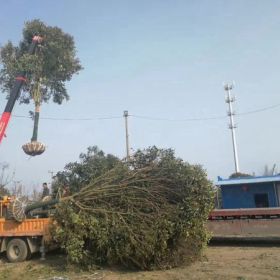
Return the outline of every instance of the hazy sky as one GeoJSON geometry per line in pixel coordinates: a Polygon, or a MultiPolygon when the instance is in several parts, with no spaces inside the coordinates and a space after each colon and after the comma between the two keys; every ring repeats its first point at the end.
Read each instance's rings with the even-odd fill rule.
{"type": "MultiPolygon", "coordinates": [[[[11,40],[16,43],[20,40],[24,22],[37,18],[49,25],[55,25],[74,36],[78,55],[85,69],[67,84],[71,100],[61,106],[51,103],[43,105],[41,117],[76,118],[121,117],[116,119],[84,121],[40,120],[39,129],[39,140],[47,145],[47,151],[41,156],[30,158],[23,153],[21,145],[30,141],[33,123],[30,119],[12,117],[7,132],[7,136],[0,146],[0,162],[9,162],[11,170],[15,170],[15,180],[22,181],[28,188],[39,187],[43,181],[50,181],[49,171],[61,171],[66,163],[77,160],[79,154],[91,145],[97,145],[107,153],[112,153],[123,158],[125,154],[125,137],[123,111],[128,110],[131,115],[180,120],[184,119],[226,116],[227,107],[224,100],[223,82],[234,80],[236,84],[234,91],[236,96],[235,111],[241,113],[279,104],[280,46],[280,1],[234,0],[230,1],[220,0],[197,1],[177,0],[113,0],[109,1],[81,0],[50,0],[46,1],[20,0],[0,0],[0,46],[11,40]]],[[[177,155],[190,162],[202,164],[213,181],[218,175],[226,177],[234,171],[233,153],[228,118],[203,121],[168,121],[152,120],[129,117],[129,128],[131,148],[135,150],[153,145],[175,149],[177,155]]],[[[237,138],[241,172],[261,174],[266,164],[272,166],[275,162],[280,171],[279,126],[280,106],[270,110],[237,117],[237,138]]],[[[28,116],[29,106],[16,104],[13,114],[28,116]]],[[[0,97],[1,112],[4,110],[6,101],[3,93],[0,97]]]]}

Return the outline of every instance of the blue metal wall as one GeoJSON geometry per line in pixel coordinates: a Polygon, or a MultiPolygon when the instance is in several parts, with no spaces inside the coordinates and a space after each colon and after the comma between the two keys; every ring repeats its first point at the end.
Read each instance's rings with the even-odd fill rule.
{"type": "Polygon", "coordinates": [[[261,183],[241,185],[242,184],[235,185],[231,185],[221,186],[223,207],[224,209],[245,208],[256,208],[254,197],[255,194],[261,194],[268,193],[269,207],[277,207],[277,199],[274,188],[273,181],[268,183],[261,183]]]}

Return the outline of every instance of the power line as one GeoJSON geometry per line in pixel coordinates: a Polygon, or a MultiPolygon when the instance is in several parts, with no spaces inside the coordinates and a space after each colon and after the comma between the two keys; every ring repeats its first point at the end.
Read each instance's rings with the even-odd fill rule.
{"type": "Polygon", "coordinates": [[[272,105],[270,106],[255,110],[249,111],[242,113],[241,113],[235,115],[247,115],[261,112],[273,109],[279,107],[280,107],[280,103],[278,104],[272,105]]]}
{"type": "MultiPolygon", "coordinates": [[[[87,121],[104,120],[119,119],[123,117],[121,116],[105,116],[105,117],[87,118],[64,118],[46,117],[40,117],[40,119],[60,121],[87,121]]],[[[32,118],[30,116],[18,115],[13,115],[13,117],[18,118],[24,118],[28,119],[32,118]]]]}
{"type": "MultiPolygon", "coordinates": [[[[150,116],[140,115],[128,115],[131,117],[138,119],[142,119],[154,121],[159,121],[178,122],[182,122],[201,121],[205,121],[216,120],[225,119],[229,116],[225,115],[215,116],[196,118],[187,118],[179,119],[163,118],[150,116]]],[[[104,120],[121,119],[124,117],[122,116],[102,116],[104,117],[100,117],[76,118],[67,118],[45,117],[40,117],[40,119],[56,121],[97,121],[104,120]]],[[[280,103],[278,104],[277,104],[258,109],[236,114],[236,116],[241,116],[253,114],[262,112],[266,111],[280,107],[280,103]]],[[[13,115],[13,117],[18,118],[23,118],[28,119],[32,118],[30,116],[18,115],[13,115]]]]}
{"type": "MultiPolygon", "coordinates": [[[[163,121],[178,122],[197,121],[203,121],[214,120],[225,119],[228,117],[227,115],[219,116],[208,117],[194,118],[177,119],[161,118],[149,116],[131,115],[129,116],[136,118],[149,120],[156,121],[163,121]]],[[[239,116],[248,115],[257,113],[270,110],[275,108],[280,107],[280,103],[278,104],[262,108],[255,110],[245,112],[241,113],[237,113],[234,115],[239,116]]]]}
{"type": "Polygon", "coordinates": [[[223,119],[227,117],[228,116],[216,116],[212,117],[198,118],[192,118],[178,119],[174,119],[162,118],[146,116],[134,115],[129,115],[132,117],[140,119],[143,119],[157,121],[162,121],[179,122],[196,121],[212,120],[223,119]]]}

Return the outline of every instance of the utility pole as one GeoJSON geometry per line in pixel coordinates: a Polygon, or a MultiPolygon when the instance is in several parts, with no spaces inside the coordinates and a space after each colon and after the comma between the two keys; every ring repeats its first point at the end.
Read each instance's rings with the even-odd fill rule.
{"type": "Polygon", "coordinates": [[[233,147],[234,156],[235,168],[235,172],[238,173],[239,171],[239,164],[236,139],[235,132],[236,127],[233,116],[235,115],[232,104],[235,100],[235,97],[231,95],[231,91],[233,88],[233,84],[225,84],[224,87],[224,89],[227,93],[225,100],[225,102],[229,104],[229,108],[228,115],[230,119],[229,129],[231,130],[233,147]]]}
{"type": "Polygon", "coordinates": [[[124,111],[124,115],[123,115],[125,119],[125,123],[126,139],[126,161],[129,161],[129,156],[130,158],[129,151],[129,141],[128,126],[128,111],[124,111]]]}

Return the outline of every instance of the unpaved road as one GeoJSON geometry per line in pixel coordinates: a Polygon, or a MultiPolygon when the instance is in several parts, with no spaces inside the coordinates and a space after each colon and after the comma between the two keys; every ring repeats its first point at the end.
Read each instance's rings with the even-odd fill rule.
{"type": "Polygon", "coordinates": [[[256,279],[280,279],[280,247],[259,247],[215,246],[211,246],[206,249],[203,259],[189,266],[163,271],[133,272],[107,268],[89,272],[80,272],[73,269],[66,268],[65,256],[58,254],[49,255],[46,261],[40,261],[38,256],[32,260],[18,264],[11,264],[6,262],[2,256],[0,267],[0,279],[17,280],[48,280],[52,279],[59,280],[75,280],[79,279],[84,280],[161,280],[210,279],[234,279],[239,280],[256,279]]]}

